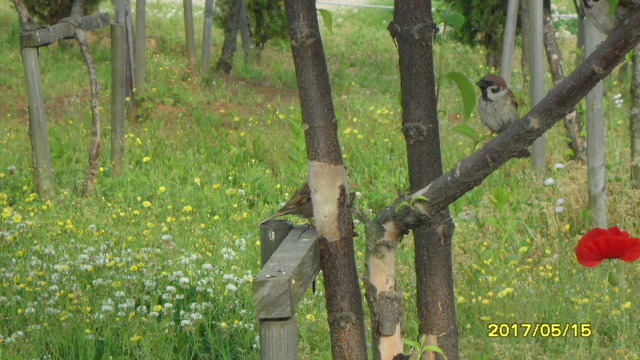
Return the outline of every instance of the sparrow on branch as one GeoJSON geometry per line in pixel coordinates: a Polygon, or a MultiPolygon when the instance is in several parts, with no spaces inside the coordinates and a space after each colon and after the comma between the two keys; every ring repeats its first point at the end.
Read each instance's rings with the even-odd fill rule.
{"type": "MultiPolygon", "coordinates": [[[[499,134],[508,128],[510,124],[521,118],[518,109],[518,104],[513,94],[502,77],[494,74],[489,74],[484,77],[475,84],[480,88],[482,94],[478,103],[478,113],[483,124],[487,126],[492,133],[499,134]]],[[[526,149],[522,149],[514,156],[518,158],[530,157],[531,153],[526,149]]]]}
{"type": "Polygon", "coordinates": [[[261,221],[258,225],[261,225],[265,222],[274,218],[286,215],[295,215],[307,219],[312,226],[314,225],[313,218],[313,209],[312,205],[309,185],[306,181],[305,184],[299,189],[296,192],[283,207],[273,214],[261,221]]]}

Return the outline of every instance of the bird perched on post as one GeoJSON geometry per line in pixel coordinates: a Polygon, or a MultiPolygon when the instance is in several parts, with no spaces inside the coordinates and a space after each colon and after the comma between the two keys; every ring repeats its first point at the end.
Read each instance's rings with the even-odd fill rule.
{"type": "MultiPolygon", "coordinates": [[[[499,134],[508,128],[511,123],[519,119],[518,104],[513,94],[502,77],[495,74],[490,74],[485,76],[475,84],[480,88],[482,94],[479,100],[478,107],[478,111],[482,123],[488,127],[492,133],[499,134]]],[[[530,157],[531,153],[526,149],[522,149],[514,156],[520,158],[530,157]]]]}
{"type": "Polygon", "coordinates": [[[609,12],[609,1],[605,0],[582,0],[584,12],[585,15],[591,19],[594,26],[604,35],[609,35],[613,29],[620,25],[629,11],[640,4],[640,0],[619,0],[616,5],[611,15],[609,12]]]}
{"type": "Polygon", "coordinates": [[[258,225],[261,225],[265,222],[274,218],[286,215],[295,215],[307,219],[312,226],[314,225],[313,220],[313,209],[312,205],[309,185],[306,181],[305,184],[299,189],[296,192],[283,207],[273,214],[262,220],[258,225]]]}

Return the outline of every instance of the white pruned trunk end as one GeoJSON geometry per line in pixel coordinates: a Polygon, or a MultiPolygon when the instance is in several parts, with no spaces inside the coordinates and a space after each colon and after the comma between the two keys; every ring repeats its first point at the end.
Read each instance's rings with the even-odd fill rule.
{"type": "Polygon", "coordinates": [[[308,182],[313,206],[314,220],[317,232],[319,237],[324,237],[327,241],[331,242],[339,240],[341,236],[338,219],[340,206],[339,201],[341,196],[345,196],[347,202],[349,201],[347,183],[346,171],[344,165],[333,165],[316,161],[308,161],[308,182]]]}

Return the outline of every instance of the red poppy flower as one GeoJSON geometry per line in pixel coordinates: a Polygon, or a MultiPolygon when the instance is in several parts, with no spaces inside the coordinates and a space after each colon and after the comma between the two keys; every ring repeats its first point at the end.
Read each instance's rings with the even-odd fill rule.
{"type": "Polygon", "coordinates": [[[629,233],[621,231],[616,227],[611,227],[608,229],[594,228],[585,234],[578,243],[575,250],[577,260],[582,266],[591,267],[598,265],[603,259],[617,258],[626,261],[633,261],[640,258],[640,239],[631,237],[630,238],[629,233]]]}

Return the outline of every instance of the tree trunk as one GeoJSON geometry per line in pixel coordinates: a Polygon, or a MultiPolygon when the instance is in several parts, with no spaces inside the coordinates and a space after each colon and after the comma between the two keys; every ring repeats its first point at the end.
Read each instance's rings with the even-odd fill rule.
{"type": "MultiPolygon", "coordinates": [[[[530,56],[529,60],[530,70],[530,107],[535,106],[544,96],[544,76],[543,45],[543,8],[541,0],[529,0],[529,26],[530,56]]],[[[544,134],[534,141],[531,151],[531,158],[532,166],[541,181],[545,170],[546,162],[546,140],[544,134]]]]}
{"type": "MultiPolygon", "coordinates": [[[[410,187],[410,192],[416,191],[429,183],[442,174],[442,167],[438,127],[437,106],[433,68],[432,42],[435,26],[432,21],[431,8],[431,1],[413,0],[395,0],[394,19],[390,29],[397,39],[401,80],[403,132],[406,138],[410,187]]],[[[416,257],[417,303],[420,335],[426,335],[428,344],[438,345],[450,359],[458,359],[458,337],[454,302],[451,251],[451,243],[454,227],[447,209],[442,209],[429,224],[422,224],[413,228],[416,257]]],[[[423,358],[434,355],[426,353],[423,358]]]]}
{"type": "MultiPolygon", "coordinates": [[[[566,76],[563,66],[562,59],[562,54],[558,46],[556,39],[556,34],[551,12],[551,0],[543,0],[544,37],[545,49],[553,83],[554,85],[564,80],[566,76]]],[[[580,133],[582,129],[582,125],[575,109],[562,119],[565,129],[565,134],[567,137],[567,144],[573,154],[572,159],[584,162],[586,155],[586,144],[584,138],[580,137],[580,133]]]]}
{"type": "Polygon", "coordinates": [[[509,0],[507,11],[507,18],[503,35],[503,44],[501,61],[500,66],[500,74],[508,85],[510,78],[512,71],[512,67],[514,51],[515,37],[517,21],[518,3],[519,0],[509,0]]]}
{"type": "Polygon", "coordinates": [[[315,0],[286,0],[285,5],[292,52],[298,86],[308,159],[309,176],[308,181],[311,192],[314,214],[319,243],[320,263],[324,278],[326,303],[331,340],[332,359],[367,359],[362,302],[355,260],[353,242],[353,224],[347,187],[346,171],[343,164],[337,134],[337,123],[331,97],[331,91],[325,58],[317,18],[315,0]]]}
{"type": "Polygon", "coordinates": [[[232,63],[234,54],[237,48],[237,33],[239,28],[238,15],[240,13],[242,2],[239,0],[230,0],[230,10],[227,16],[226,23],[224,31],[225,35],[222,49],[222,53],[216,65],[216,69],[230,75],[232,68],[232,63]]]}
{"type": "Polygon", "coordinates": [[[76,24],[74,19],[82,17],[83,6],[84,0],[75,0],[72,7],[72,19],[74,27],[74,36],[79,45],[83,57],[87,66],[90,84],[92,121],[91,138],[88,153],[88,161],[82,193],[83,196],[89,196],[95,189],[95,181],[97,172],[99,153],[100,155],[100,125],[97,76],[93,58],[89,51],[85,30],[81,26],[81,24],[76,24]]]}
{"type": "Polygon", "coordinates": [[[640,44],[635,46],[633,53],[633,67],[631,88],[632,106],[630,122],[631,146],[631,175],[633,187],[640,190],[640,44]]]}
{"type": "Polygon", "coordinates": [[[524,29],[520,32],[521,38],[521,63],[523,79],[523,89],[529,89],[529,84],[530,74],[529,70],[530,52],[530,32],[528,29],[530,28],[529,13],[529,0],[520,0],[520,17],[521,29],[524,29]]]}

